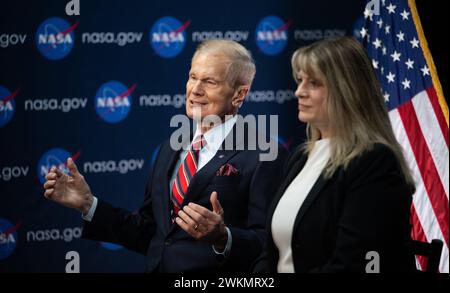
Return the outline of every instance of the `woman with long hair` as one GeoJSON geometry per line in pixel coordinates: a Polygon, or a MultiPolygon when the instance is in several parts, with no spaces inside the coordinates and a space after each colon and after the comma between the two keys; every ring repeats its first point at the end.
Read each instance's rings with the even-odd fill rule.
{"type": "Polygon", "coordinates": [[[407,252],[405,245],[410,239],[410,206],[415,187],[400,146],[394,136],[375,72],[363,47],[352,37],[323,40],[299,49],[293,54],[292,61],[293,74],[298,86],[295,93],[298,99],[299,120],[307,124],[307,141],[296,150],[288,161],[284,182],[280,187],[270,210],[268,223],[269,237],[265,261],[259,263],[259,269],[274,272],[371,272],[411,271],[415,268],[414,257],[407,252]],[[263,262],[266,269],[260,269],[263,262]]]}

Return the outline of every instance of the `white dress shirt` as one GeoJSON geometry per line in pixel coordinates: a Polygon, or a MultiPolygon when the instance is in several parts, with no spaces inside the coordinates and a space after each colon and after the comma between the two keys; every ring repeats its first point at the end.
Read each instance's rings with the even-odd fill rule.
{"type": "MultiPolygon", "coordinates": [[[[292,235],[296,217],[305,199],[322,172],[330,157],[329,139],[324,139],[316,141],[304,167],[287,188],[280,200],[274,212],[271,225],[273,240],[279,251],[279,258],[277,268],[278,273],[295,273],[292,255],[292,250],[291,246],[292,240],[292,235]]],[[[303,235],[300,237],[308,237],[308,235],[303,235]]]]}
{"type": "MultiPolygon", "coordinates": [[[[226,137],[232,129],[237,120],[237,116],[233,116],[233,117],[209,130],[203,135],[206,142],[206,146],[202,148],[199,154],[197,172],[205,166],[215,155],[221,146],[226,137]]],[[[184,160],[187,155],[188,150],[183,150],[180,154],[179,161],[180,165],[184,160]]],[[[195,132],[193,141],[197,140],[201,134],[201,129],[197,128],[196,132],[195,132]]],[[[175,175],[179,168],[175,168],[175,175]]]]}

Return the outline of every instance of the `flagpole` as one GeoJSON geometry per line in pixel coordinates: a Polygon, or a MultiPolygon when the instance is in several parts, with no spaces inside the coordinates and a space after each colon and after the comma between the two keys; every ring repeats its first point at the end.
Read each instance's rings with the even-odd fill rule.
{"type": "Polygon", "coordinates": [[[448,108],[438,76],[437,72],[431,53],[429,49],[420,20],[420,19],[415,2],[415,0],[408,0],[408,4],[410,8],[414,24],[415,24],[419,39],[424,55],[427,64],[430,71],[434,88],[435,88],[439,103],[447,124],[447,128],[449,125],[449,112],[448,108]]]}

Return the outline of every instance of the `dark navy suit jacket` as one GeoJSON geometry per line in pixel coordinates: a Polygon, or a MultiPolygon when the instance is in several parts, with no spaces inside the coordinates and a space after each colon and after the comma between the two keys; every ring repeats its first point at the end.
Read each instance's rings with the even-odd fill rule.
{"type": "MultiPolygon", "coordinates": [[[[413,189],[405,181],[398,161],[391,149],[381,144],[375,144],[373,148],[351,161],[346,169],[340,167],[329,180],[320,176],[307,196],[296,216],[291,244],[293,261],[295,272],[365,272],[366,267],[373,258],[372,256],[365,257],[370,250],[379,253],[379,272],[415,272],[414,256],[408,252],[407,245],[410,240],[411,226],[409,220],[413,189]]],[[[267,227],[269,236],[265,253],[255,263],[253,272],[276,272],[279,258],[278,250],[272,238],[271,224],[274,211],[284,192],[305,165],[307,158],[300,148],[287,160],[286,175],[269,210],[267,227]]]]}
{"type": "MultiPolygon", "coordinates": [[[[244,140],[235,139],[234,150],[219,150],[207,164],[195,174],[189,186],[183,205],[193,202],[212,210],[210,196],[213,191],[217,191],[219,200],[224,210],[224,220],[232,235],[232,247],[228,257],[222,258],[215,254],[210,243],[196,240],[178,226],[170,223],[170,204],[169,182],[181,152],[172,150],[168,141],[162,144],[147,185],[144,202],[136,214],[114,207],[99,199],[92,222],[85,222],[82,236],[89,239],[117,243],[147,256],[147,272],[248,272],[251,264],[262,251],[267,237],[265,227],[268,205],[273,197],[281,180],[281,172],[287,152],[278,145],[278,158],[274,161],[260,161],[259,156],[262,150],[248,150],[245,134],[244,140]],[[229,162],[239,172],[230,176],[217,176],[218,169],[229,162]]],[[[236,124],[232,132],[236,134],[236,124]]]]}

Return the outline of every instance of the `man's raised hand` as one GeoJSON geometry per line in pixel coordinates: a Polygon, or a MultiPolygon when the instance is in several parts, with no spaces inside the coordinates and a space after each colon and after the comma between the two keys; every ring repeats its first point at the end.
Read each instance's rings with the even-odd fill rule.
{"type": "Polygon", "coordinates": [[[66,163],[71,175],[66,175],[54,165],[46,176],[46,181],[44,184],[44,190],[45,188],[44,196],[64,206],[75,209],[86,215],[92,205],[93,197],[89,186],[86,182],[83,176],[79,172],[74,162],[71,158],[68,158],[66,163]]]}

